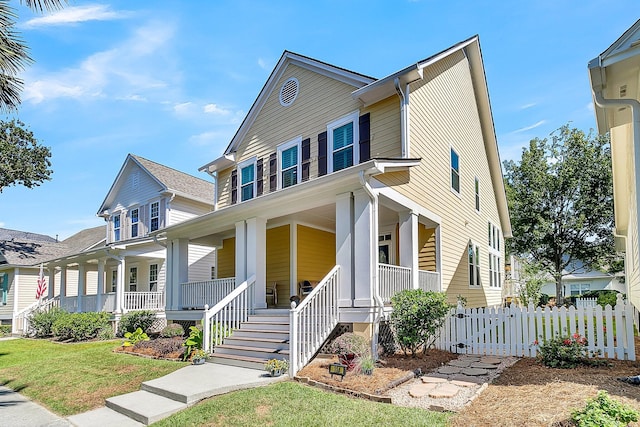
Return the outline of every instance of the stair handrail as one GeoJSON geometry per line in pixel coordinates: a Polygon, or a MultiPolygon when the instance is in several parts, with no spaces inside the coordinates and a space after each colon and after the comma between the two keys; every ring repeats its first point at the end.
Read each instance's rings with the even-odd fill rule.
{"type": "Polygon", "coordinates": [[[28,306],[17,312],[13,317],[12,324],[16,327],[12,328],[12,333],[17,333],[18,331],[17,325],[22,324],[22,334],[26,335],[28,331],[29,325],[28,319],[30,314],[37,310],[47,310],[54,306],[59,306],[59,296],[55,296],[54,298],[47,299],[43,301],[40,300],[36,301],[28,306]]]}
{"type": "Polygon", "coordinates": [[[298,371],[304,367],[319,349],[338,323],[339,318],[338,305],[338,294],[340,282],[340,266],[336,265],[302,301],[296,306],[294,302],[290,311],[290,377],[293,378],[298,371]]]}
{"type": "Polygon", "coordinates": [[[208,352],[211,352],[215,343],[218,343],[232,330],[239,327],[241,323],[247,320],[249,314],[254,311],[253,290],[257,276],[253,275],[238,286],[210,309],[206,304],[203,315],[203,349],[208,352]],[[213,335],[211,330],[214,324],[222,324],[222,327],[217,327],[213,335]],[[215,316],[215,322],[211,321],[215,316]]]}

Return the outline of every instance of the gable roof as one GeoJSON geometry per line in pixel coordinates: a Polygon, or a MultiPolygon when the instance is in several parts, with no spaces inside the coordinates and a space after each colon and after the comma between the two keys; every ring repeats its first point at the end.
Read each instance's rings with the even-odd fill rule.
{"type": "Polygon", "coordinates": [[[211,172],[233,165],[235,160],[234,153],[247,134],[265,103],[289,65],[295,65],[350,85],[357,89],[375,81],[375,78],[326,63],[309,57],[285,50],[260,92],[240,126],[221,157],[210,162],[199,168],[200,171],[211,172]]]}
{"type": "Polygon", "coordinates": [[[128,165],[131,163],[135,164],[143,170],[153,180],[161,187],[163,192],[172,193],[196,201],[213,205],[214,185],[210,182],[158,163],[133,154],[128,154],[121,168],[107,194],[97,213],[99,216],[104,210],[106,205],[110,203],[115,195],[115,191],[128,165]]]}
{"type": "Polygon", "coordinates": [[[101,242],[104,243],[105,237],[104,225],[80,231],[62,242],[39,234],[12,230],[0,229],[0,265],[25,266],[36,266],[41,263],[64,256],[78,253],[91,248],[99,246],[101,242]],[[11,231],[11,233],[4,232],[11,231]]]}
{"type": "Polygon", "coordinates": [[[601,67],[605,67],[630,57],[636,55],[640,52],[639,33],[640,35],[640,19],[639,19],[602,53],[600,55],[589,62],[589,68],[601,67]]]}

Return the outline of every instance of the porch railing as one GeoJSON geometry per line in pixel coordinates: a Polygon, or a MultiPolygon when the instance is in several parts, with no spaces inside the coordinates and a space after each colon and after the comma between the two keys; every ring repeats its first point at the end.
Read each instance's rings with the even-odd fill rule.
{"type": "Polygon", "coordinates": [[[232,331],[240,327],[241,323],[247,321],[250,314],[253,314],[255,309],[254,298],[254,290],[256,279],[254,274],[248,279],[237,287],[211,308],[205,305],[205,310],[203,316],[203,343],[205,351],[211,352],[215,345],[223,340],[232,331]]]}
{"type": "Polygon", "coordinates": [[[318,350],[338,323],[339,316],[338,311],[338,299],[340,266],[336,265],[327,275],[298,306],[293,308],[290,312],[290,370],[289,374],[291,378],[305,365],[318,350]]]}
{"type": "Polygon", "coordinates": [[[211,307],[215,305],[220,301],[234,289],[236,282],[235,277],[205,281],[191,282],[181,284],[182,300],[182,307],[186,309],[196,308],[201,309],[207,304],[211,307]]]}
{"type": "Polygon", "coordinates": [[[395,294],[405,290],[412,289],[411,270],[410,268],[379,263],[379,274],[380,294],[385,304],[386,303],[390,303],[392,298],[395,294]]]}
{"type": "Polygon", "coordinates": [[[66,311],[72,313],[70,312],[75,312],[77,311],[78,303],[78,297],[76,296],[72,296],[68,297],[61,297],[60,300],[60,307],[66,311]]]}
{"type": "Polygon", "coordinates": [[[13,317],[12,324],[12,333],[20,333],[27,335],[29,331],[29,317],[36,311],[49,311],[53,307],[59,307],[59,296],[56,297],[42,301],[37,301],[20,311],[13,317]]]}
{"type": "Polygon", "coordinates": [[[97,306],[97,295],[83,295],[81,296],[82,302],[82,311],[85,312],[94,312],[98,311],[97,306]]]}
{"type": "Polygon", "coordinates": [[[440,292],[440,274],[437,272],[419,270],[419,288],[423,290],[427,291],[440,292]]]}
{"type": "Polygon", "coordinates": [[[114,293],[109,293],[107,294],[103,294],[102,297],[101,303],[102,307],[98,307],[100,311],[109,312],[114,312],[116,309],[116,294],[114,293]]]}
{"type": "Polygon", "coordinates": [[[150,310],[153,311],[163,311],[165,307],[164,296],[164,292],[124,292],[124,299],[123,310],[128,311],[150,310]]]}

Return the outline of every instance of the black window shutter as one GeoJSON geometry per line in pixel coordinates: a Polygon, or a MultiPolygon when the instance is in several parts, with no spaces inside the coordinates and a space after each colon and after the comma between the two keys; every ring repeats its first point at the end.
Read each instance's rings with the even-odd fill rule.
{"type": "Polygon", "coordinates": [[[310,163],[310,138],[302,140],[302,166],[301,164],[302,172],[302,181],[306,181],[309,179],[310,163]]]}
{"type": "Polygon", "coordinates": [[[237,169],[234,169],[231,173],[231,203],[233,204],[237,203],[237,193],[238,195],[237,186],[237,169]]]}
{"type": "Polygon", "coordinates": [[[256,181],[257,187],[257,196],[261,196],[263,193],[264,184],[263,179],[263,159],[258,159],[256,162],[256,173],[257,177],[256,181]]]}
{"type": "Polygon", "coordinates": [[[269,157],[269,191],[271,192],[276,191],[277,187],[277,153],[272,153],[269,157]]]}
{"type": "Polygon", "coordinates": [[[359,162],[361,163],[370,160],[371,156],[370,151],[370,112],[359,117],[359,162]]]}
{"type": "Polygon", "coordinates": [[[327,131],[318,134],[318,176],[322,176],[327,174],[327,131]]]}

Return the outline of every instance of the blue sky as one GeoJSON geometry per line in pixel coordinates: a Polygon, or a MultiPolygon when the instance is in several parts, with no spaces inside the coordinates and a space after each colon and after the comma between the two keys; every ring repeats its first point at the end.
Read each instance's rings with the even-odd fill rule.
{"type": "Polygon", "coordinates": [[[523,146],[533,137],[543,137],[567,122],[586,131],[595,126],[586,63],[604,50],[639,18],[629,12],[638,9],[636,0],[597,1],[547,0],[526,2],[433,0],[287,2],[283,1],[116,1],[94,2],[76,0],[63,10],[51,15],[35,15],[15,1],[20,17],[20,30],[36,62],[24,73],[23,104],[15,115],[30,126],[37,138],[52,149],[53,179],[32,190],[11,186],[0,193],[0,227],[29,231],[65,238],[84,228],[105,224],[95,214],[129,152],[203,178],[209,178],[197,168],[219,156],[226,146],[285,49],[368,75],[381,78],[475,34],[479,33],[501,158],[518,160],[523,146]]]}

